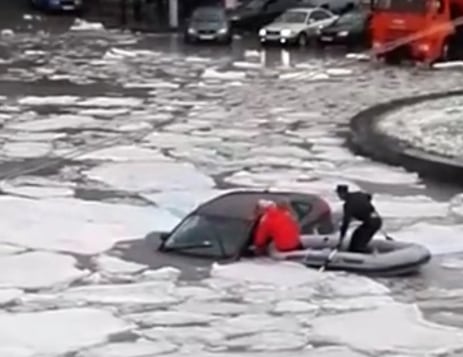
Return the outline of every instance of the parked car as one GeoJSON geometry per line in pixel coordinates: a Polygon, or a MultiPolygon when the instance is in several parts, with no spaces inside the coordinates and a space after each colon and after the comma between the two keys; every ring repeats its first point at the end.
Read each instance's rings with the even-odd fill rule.
{"type": "Polygon", "coordinates": [[[296,44],[302,47],[307,45],[309,41],[315,39],[318,30],[330,24],[339,17],[329,11],[321,8],[296,8],[287,11],[280,16],[270,24],[262,28],[259,32],[259,39],[262,44],[277,42],[283,44],[296,44]]]}
{"type": "Polygon", "coordinates": [[[307,7],[312,7],[310,8],[318,7],[326,9],[338,15],[341,15],[348,11],[355,9],[360,9],[364,8],[363,2],[368,0],[301,0],[300,6],[307,7]]]}
{"type": "Polygon", "coordinates": [[[31,0],[31,5],[36,8],[40,10],[47,11],[70,11],[72,12],[77,11],[81,11],[83,7],[83,0],[31,0]]]}
{"type": "Polygon", "coordinates": [[[193,13],[187,24],[184,35],[184,41],[188,43],[200,41],[214,41],[228,44],[232,42],[232,36],[231,27],[224,9],[218,6],[206,6],[202,7],[199,7],[193,11],[193,13]]]}
{"type": "Polygon", "coordinates": [[[333,45],[343,45],[351,47],[360,46],[365,46],[369,47],[370,41],[369,27],[370,17],[370,13],[363,11],[352,11],[341,16],[331,24],[323,28],[318,31],[317,40],[320,46],[333,45]]]}
{"type": "Polygon", "coordinates": [[[299,0],[252,0],[245,3],[230,11],[228,15],[232,24],[232,28],[242,30],[256,31],[271,22],[277,17],[287,10],[298,6],[299,0]]]}

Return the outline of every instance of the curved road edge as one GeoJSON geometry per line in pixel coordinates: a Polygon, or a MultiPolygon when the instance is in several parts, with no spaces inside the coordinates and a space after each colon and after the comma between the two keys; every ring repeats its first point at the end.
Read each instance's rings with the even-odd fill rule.
{"type": "Polygon", "coordinates": [[[377,129],[377,123],[381,120],[389,113],[407,106],[431,100],[459,95],[463,95],[463,89],[428,94],[410,97],[402,98],[375,105],[360,112],[353,117],[350,122],[350,133],[346,141],[348,146],[354,153],[397,166],[401,166],[410,171],[415,171],[421,176],[436,179],[442,181],[450,182],[454,184],[463,185],[463,161],[459,162],[453,159],[425,152],[415,148],[404,142],[396,138],[386,135],[377,129]]]}

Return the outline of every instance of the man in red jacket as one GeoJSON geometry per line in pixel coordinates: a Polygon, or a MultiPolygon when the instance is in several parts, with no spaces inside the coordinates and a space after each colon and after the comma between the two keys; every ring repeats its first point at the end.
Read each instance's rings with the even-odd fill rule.
{"type": "Polygon", "coordinates": [[[269,205],[266,207],[264,212],[260,217],[254,234],[253,241],[257,254],[262,253],[270,242],[273,241],[275,248],[279,251],[284,252],[302,249],[302,245],[300,241],[300,231],[298,223],[291,213],[289,205],[286,201],[281,201],[274,205],[269,205]]]}

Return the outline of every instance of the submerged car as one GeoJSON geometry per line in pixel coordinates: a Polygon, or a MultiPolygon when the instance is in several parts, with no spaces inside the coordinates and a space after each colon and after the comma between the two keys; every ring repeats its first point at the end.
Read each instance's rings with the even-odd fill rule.
{"type": "Polygon", "coordinates": [[[317,31],[330,24],[337,19],[337,16],[327,10],[320,8],[296,8],[287,11],[270,24],[262,28],[259,32],[260,43],[265,44],[275,42],[282,44],[296,44],[300,46],[306,46],[311,40],[316,39],[317,31]]]}
{"type": "Polygon", "coordinates": [[[83,0],[31,0],[31,4],[38,9],[45,11],[81,11],[83,7],[83,0]]]}
{"type": "MultiPolygon", "coordinates": [[[[288,201],[299,223],[301,233],[304,237],[304,249],[281,253],[270,249],[270,256],[277,260],[291,260],[312,268],[325,268],[329,270],[343,270],[369,275],[392,276],[414,273],[431,258],[430,252],[424,247],[418,244],[399,242],[388,236],[388,240],[374,239],[369,243],[370,253],[357,253],[341,250],[333,256],[339,240],[339,235],[333,223],[329,205],[317,195],[293,192],[251,191],[244,190],[226,193],[202,204],[190,213],[170,232],[155,232],[148,234],[145,238],[149,246],[156,246],[158,251],[173,254],[219,260],[253,256],[252,237],[254,225],[254,210],[257,202],[262,199],[277,201],[281,199],[288,201]]],[[[347,236],[343,243],[346,247],[350,243],[347,236]]]]}
{"type": "Polygon", "coordinates": [[[232,42],[232,36],[231,27],[224,9],[217,6],[206,6],[196,8],[187,24],[184,36],[184,42],[189,43],[200,41],[214,41],[229,44],[232,42]]]}
{"type": "Polygon", "coordinates": [[[351,47],[360,46],[364,46],[369,47],[370,38],[369,33],[370,13],[365,11],[353,11],[345,14],[329,25],[319,30],[317,38],[318,43],[322,46],[331,45],[343,45],[351,47]]]}

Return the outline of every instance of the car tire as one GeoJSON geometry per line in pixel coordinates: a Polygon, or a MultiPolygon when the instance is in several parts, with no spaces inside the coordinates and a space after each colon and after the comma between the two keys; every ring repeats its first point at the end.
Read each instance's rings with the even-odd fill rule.
{"type": "Polygon", "coordinates": [[[308,43],[308,38],[306,34],[304,33],[300,33],[297,38],[296,41],[298,47],[303,48],[307,47],[308,43]]]}

